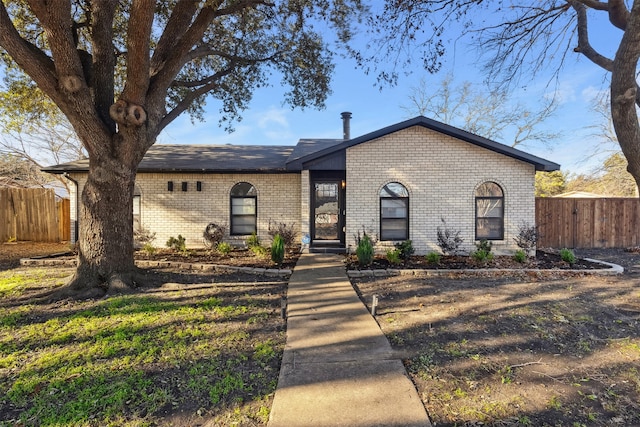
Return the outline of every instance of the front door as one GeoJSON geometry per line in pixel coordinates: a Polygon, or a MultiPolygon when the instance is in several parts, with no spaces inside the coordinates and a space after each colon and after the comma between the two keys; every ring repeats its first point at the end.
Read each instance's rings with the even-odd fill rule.
{"type": "Polygon", "coordinates": [[[313,182],[312,189],[312,225],[313,223],[312,238],[314,243],[339,244],[344,244],[344,214],[342,180],[321,180],[313,182]]]}

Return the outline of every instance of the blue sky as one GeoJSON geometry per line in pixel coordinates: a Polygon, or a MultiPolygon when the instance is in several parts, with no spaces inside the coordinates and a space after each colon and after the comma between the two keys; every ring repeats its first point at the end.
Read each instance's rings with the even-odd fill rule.
{"type": "MultiPolygon", "coordinates": [[[[210,101],[207,108],[207,122],[192,124],[190,118],[184,115],[168,126],[158,139],[158,143],[173,144],[185,143],[255,145],[293,145],[301,138],[342,138],[341,111],[352,111],[351,136],[356,137],[409,118],[402,106],[408,106],[411,88],[417,86],[422,77],[436,88],[449,72],[456,82],[470,81],[481,85],[483,77],[474,49],[459,39],[455,45],[449,45],[442,69],[438,74],[431,75],[419,69],[410,70],[413,74],[401,78],[397,86],[378,89],[374,75],[368,76],[350,60],[341,60],[337,63],[333,79],[332,90],[324,110],[293,110],[282,102],[284,90],[277,85],[256,92],[248,110],[243,113],[243,120],[235,125],[236,131],[230,134],[218,126],[217,118],[219,105],[214,101],[210,101]]],[[[516,88],[511,95],[514,100],[534,108],[543,98],[555,95],[559,103],[555,116],[547,121],[544,126],[554,131],[561,131],[563,136],[550,146],[530,144],[520,149],[561,164],[564,171],[588,173],[601,157],[585,161],[597,141],[592,127],[601,119],[590,108],[592,98],[607,88],[607,74],[580,55],[570,52],[565,68],[557,82],[550,83],[548,74],[543,74],[527,82],[526,88],[516,88]]],[[[617,45],[614,29],[605,21],[600,21],[598,30],[593,33],[591,39],[595,47],[612,57],[617,45]]],[[[549,64],[550,71],[556,64],[549,64]]]]}

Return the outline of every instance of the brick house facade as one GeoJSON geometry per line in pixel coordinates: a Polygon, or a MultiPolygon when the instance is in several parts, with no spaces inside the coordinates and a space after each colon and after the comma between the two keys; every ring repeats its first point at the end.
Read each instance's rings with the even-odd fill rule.
{"type": "MultiPolygon", "coordinates": [[[[161,246],[170,237],[181,234],[189,247],[203,246],[202,233],[209,222],[227,224],[227,241],[240,246],[253,229],[263,242],[268,242],[269,221],[292,223],[301,237],[308,236],[312,249],[355,249],[355,235],[365,231],[377,241],[377,248],[381,251],[399,241],[411,239],[418,254],[437,251],[437,230],[444,218],[448,227],[461,231],[464,250],[472,250],[476,241],[482,238],[491,240],[497,252],[510,252],[516,249],[513,239],[520,224],[535,224],[534,176],[537,170],[550,171],[559,169],[559,165],[421,116],[351,140],[348,134],[348,115],[345,120],[345,139],[335,140],[302,139],[296,146],[239,146],[153,145],[138,169],[134,202],[134,222],[156,234],[155,246],[161,246]]],[[[82,190],[88,167],[86,160],[45,168],[47,172],[64,174],[72,180],[71,209],[72,222],[76,220],[78,195],[82,190]]],[[[72,241],[77,236],[72,226],[72,241]]]]}

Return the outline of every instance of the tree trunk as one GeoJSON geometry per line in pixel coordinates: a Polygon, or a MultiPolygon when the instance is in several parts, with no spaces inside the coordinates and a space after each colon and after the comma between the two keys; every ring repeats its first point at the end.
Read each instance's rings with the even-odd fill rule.
{"type": "Polygon", "coordinates": [[[636,184],[640,187],[640,128],[637,111],[637,92],[636,69],[640,55],[640,1],[635,1],[633,5],[626,29],[615,57],[611,78],[611,106],[612,120],[619,143],[628,163],[628,171],[634,177],[636,184]]]}
{"type": "Polygon", "coordinates": [[[132,199],[136,173],[136,167],[127,167],[115,158],[110,158],[93,161],[90,167],[87,181],[82,192],[82,200],[79,217],[78,264],[77,269],[67,288],[71,295],[89,297],[101,296],[107,293],[120,293],[129,291],[137,285],[135,279],[137,272],[133,257],[132,199]]]}

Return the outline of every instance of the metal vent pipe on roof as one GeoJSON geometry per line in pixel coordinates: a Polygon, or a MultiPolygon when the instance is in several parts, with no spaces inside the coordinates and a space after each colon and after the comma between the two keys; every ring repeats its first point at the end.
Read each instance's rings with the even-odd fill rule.
{"type": "Polygon", "coordinates": [[[341,115],[343,122],[343,139],[345,140],[349,140],[350,138],[350,120],[352,116],[352,112],[342,112],[341,115]]]}

